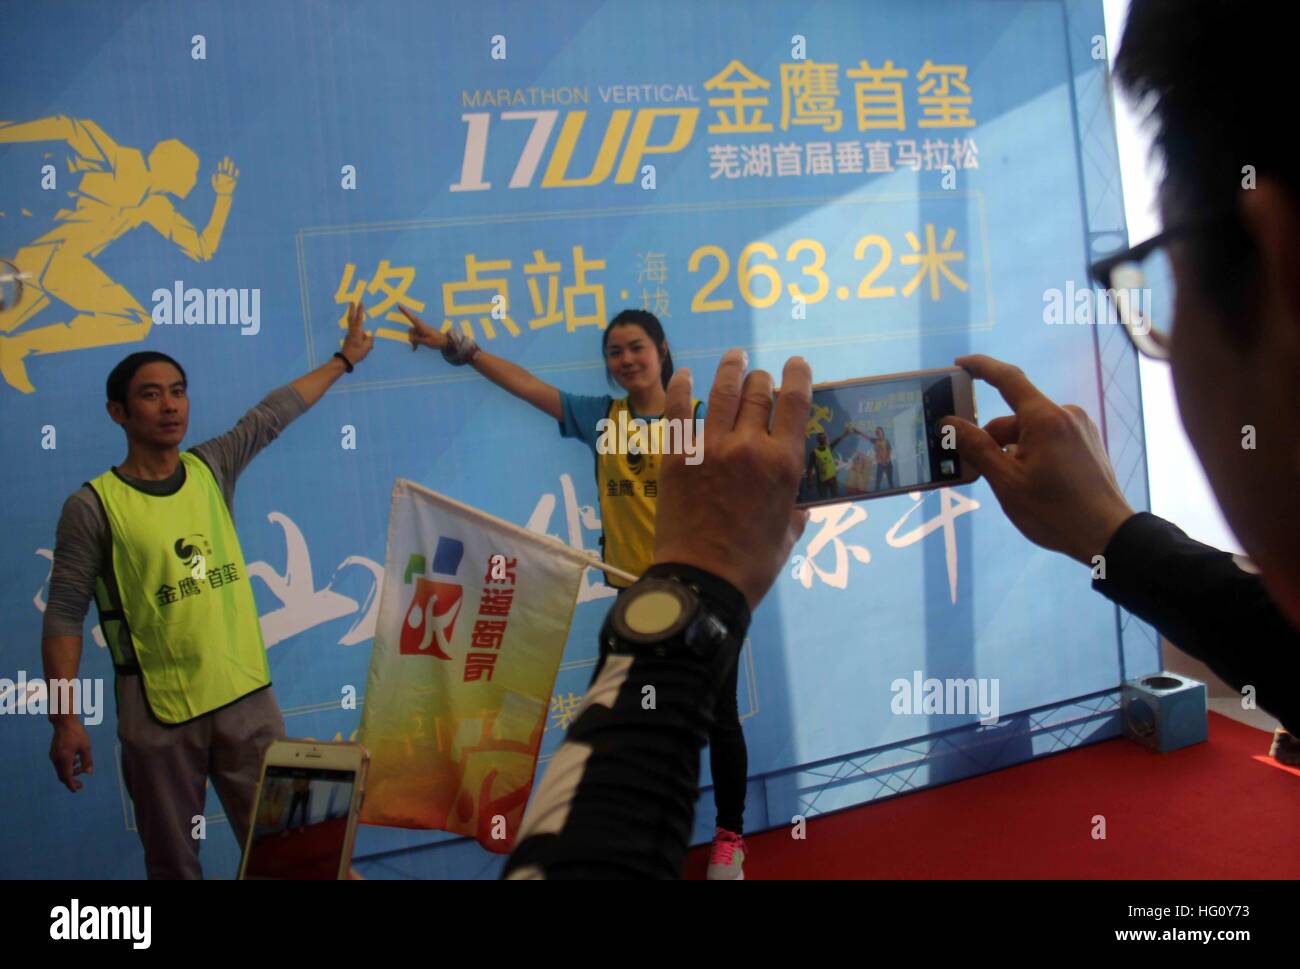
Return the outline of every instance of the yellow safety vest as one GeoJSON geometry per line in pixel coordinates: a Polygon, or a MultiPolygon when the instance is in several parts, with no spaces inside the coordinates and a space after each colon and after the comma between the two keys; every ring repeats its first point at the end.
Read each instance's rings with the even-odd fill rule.
{"type": "Polygon", "coordinates": [[[828,447],[824,448],[814,448],[812,452],[817,465],[818,474],[821,481],[828,481],[836,476],[836,464],[832,448],[828,447]]]}
{"type": "MultiPolygon", "coordinates": [[[[603,532],[601,540],[603,560],[607,563],[639,577],[652,564],[658,481],[659,454],[602,453],[596,449],[596,475],[603,532]]],[[[629,427],[634,417],[625,397],[613,401],[607,414],[615,429],[619,426],[619,413],[624,413],[624,420],[629,427]]],[[[659,449],[660,418],[647,419],[650,451],[659,449]]],[[[621,588],[629,585],[626,581],[607,574],[606,583],[621,588]]],[[[693,399],[692,415],[697,413],[701,401],[693,399]]]]}
{"type": "Polygon", "coordinates": [[[171,496],[154,496],[135,488],[111,469],[90,483],[105,512],[111,530],[112,568],[120,602],[111,601],[103,578],[96,579],[96,603],[116,668],[121,672],[136,672],[120,650],[119,639],[123,623],[133,645],[146,699],[154,715],[165,724],[180,724],[222,707],[270,684],[270,675],[257,612],[242,552],[225,499],[209,467],[196,455],[186,452],[179,457],[186,470],[184,485],[171,496]]]}

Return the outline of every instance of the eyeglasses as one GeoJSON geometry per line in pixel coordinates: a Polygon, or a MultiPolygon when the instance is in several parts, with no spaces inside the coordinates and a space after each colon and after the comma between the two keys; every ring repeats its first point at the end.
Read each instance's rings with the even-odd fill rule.
{"type": "Polygon", "coordinates": [[[1103,287],[1131,341],[1140,354],[1156,360],[1169,360],[1172,336],[1174,295],[1174,278],[1168,251],[1170,243],[1197,233],[1240,225],[1235,211],[1220,211],[1165,231],[1142,243],[1093,263],[1089,270],[1092,280],[1103,287]],[[1152,313],[1153,298],[1169,310],[1152,313]]]}
{"type": "Polygon", "coordinates": [[[1168,253],[1168,244],[1174,239],[1204,227],[1199,223],[1161,233],[1138,245],[1105,258],[1091,265],[1090,276],[1103,289],[1133,345],[1140,354],[1158,360],[1169,360],[1173,311],[1156,314],[1152,312],[1152,304],[1157,295],[1163,306],[1172,307],[1173,275],[1168,253]]]}

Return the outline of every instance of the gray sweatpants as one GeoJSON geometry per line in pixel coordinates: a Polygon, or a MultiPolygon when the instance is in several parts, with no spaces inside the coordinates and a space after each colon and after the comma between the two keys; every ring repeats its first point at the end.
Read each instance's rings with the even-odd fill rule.
{"type": "Polygon", "coordinates": [[[201,841],[193,837],[196,816],[203,814],[209,775],[242,851],[251,818],[264,750],[274,741],[285,736],[283,720],[271,687],[264,688],[224,708],[177,727],[162,725],[148,710],[139,674],[116,676],[118,728],[125,782],[132,800],[138,830],[144,849],[147,874],[150,879],[202,879],[199,855],[201,841]]]}

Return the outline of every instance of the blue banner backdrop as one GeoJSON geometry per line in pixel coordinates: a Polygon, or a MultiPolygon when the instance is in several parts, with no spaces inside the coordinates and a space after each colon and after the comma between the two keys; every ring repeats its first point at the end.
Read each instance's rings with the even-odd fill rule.
{"type": "MultiPolygon", "coordinates": [[[[0,677],[39,676],[41,616],[60,506],[68,493],[124,456],[124,438],[102,410],[104,376],[123,355],[147,347],[171,353],[190,370],[191,445],[224,431],[267,392],[321,363],[338,347],[346,302],[361,298],[379,338],[371,357],[257,459],[240,479],[236,517],[263,622],[274,682],[291,736],[352,737],[361,715],[340,699],[365,687],[392,481],[402,475],[512,521],[595,551],[600,529],[590,454],[543,416],[470,372],[408,349],[399,305],[475,338],[570,393],[605,393],[600,329],[623,306],[647,307],[663,320],[675,359],[705,388],[722,351],[737,344],[773,373],[799,352],[822,381],[947,365],[962,352],[984,352],[1016,362],[1054,399],[1081,403],[1102,425],[1130,502],[1147,507],[1136,363],[1117,327],[1045,324],[1045,292],[1086,287],[1086,262],[1125,240],[1098,0],[952,0],[795,3],[788,0],[441,4],[231,0],[227,3],[49,3],[12,9],[0,38],[3,121],[45,123],[40,141],[0,145],[0,254],[35,272],[47,301],[34,313],[0,315],[4,543],[0,553],[0,677]],[[172,139],[199,158],[198,183],[130,208],[177,150],[172,139]],[[75,238],[62,211],[83,195],[105,200],[75,238]],[[227,221],[199,239],[234,179],[227,221]]],[[[1155,634],[1090,591],[1086,569],[1024,541],[984,484],[819,509],[754,621],[740,673],[740,704],[751,757],[746,829],[758,830],[1116,735],[1118,684],[1160,665],[1155,634]],[[927,678],[996,681],[1001,718],[898,711],[899,684],[927,678]]],[[[90,729],[98,770],[77,796],[60,787],[47,759],[50,729],[43,716],[0,716],[0,873],[8,877],[138,877],[144,871],[108,702],[104,721],[90,729]]],[[[502,861],[449,834],[363,829],[357,867],[369,877],[495,876],[502,861]]],[[[585,690],[611,590],[588,571],[552,701],[542,771],[585,690]]],[[[214,795],[202,858],[209,876],[231,877],[239,857],[214,795]]],[[[90,612],[81,675],[113,678],[90,612]]],[[[978,388],[982,421],[1008,411],[990,387],[978,388]]],[[[713,803],[706,788],[696,835],[711,835],[713,803]]]]}

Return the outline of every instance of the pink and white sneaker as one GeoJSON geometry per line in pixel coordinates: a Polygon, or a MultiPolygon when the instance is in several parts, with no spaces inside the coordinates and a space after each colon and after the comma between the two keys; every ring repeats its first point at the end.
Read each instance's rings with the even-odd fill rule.
{"type": "Polygon", "coordinates": [[[746,853],[745,843],[742,835],[720,828],[716,828],[706,875],[707,880],[744,880],[743,865],[746,853]]]}

